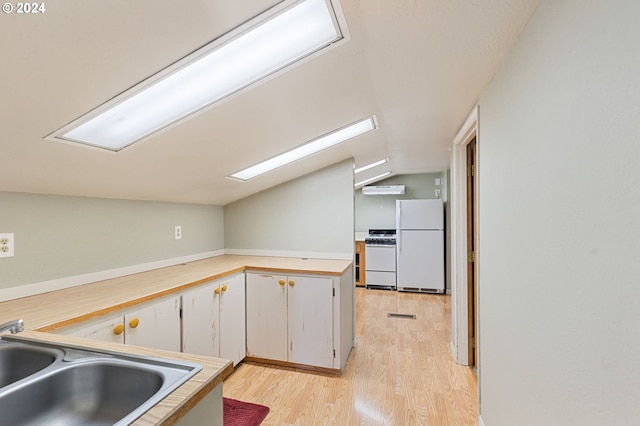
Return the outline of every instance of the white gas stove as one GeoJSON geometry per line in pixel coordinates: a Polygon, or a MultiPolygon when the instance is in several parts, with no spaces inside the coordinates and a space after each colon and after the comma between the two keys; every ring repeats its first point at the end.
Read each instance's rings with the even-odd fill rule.
{"type": "Polygon", "coordinates": [[[396,290],[396,233],[395,229],[370,229],[369,234],[365,239],[366,287],[375,289],[396,290]]]}

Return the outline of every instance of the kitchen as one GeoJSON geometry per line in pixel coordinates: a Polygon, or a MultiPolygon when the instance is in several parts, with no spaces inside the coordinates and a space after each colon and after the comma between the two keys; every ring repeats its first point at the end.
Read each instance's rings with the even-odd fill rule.
{"type": "MultiPolygon", "coordinates": [[[[60,224],[65,220],[69,220],[69,228],[75,225],[75,233],[68,237],[74,239],[78,245],[87,244],[104,237],[96,234],[95,224],[97,217],[108,224],[114,214],[108,207],[113,201],[102,200],[78,197],[56,197],[27,194],[3,193],[3,197],[17,214],[13,215],[15,223],[19,222],[21,217],[29,217],[15,235],[21,235],[38,234],[46,231],[47,226],[53,218],[60,224]],[[88,238],[84,243],[81,238],[88,238]]],[[[319,196],[318,192],[305,195],[304,186],[297,190],[296,186],[302,182],[293,182],[273,190],[278,201],[273,205],[276,213],[281,202],[286,204],[288,195],[299,201],[309,196],[308,200],[300,205],[299,214],[303,211],[303,206],[311,205],[311,212],[316,213],[324,203],[317,203],[313,201],[311,196],[319,196]]],[[[149,202],[139,202],[119,201],[127,205],[128,209],[146,217],[145,222],[133,217],[129,218],[138,228],[135,232],[142,233],[147,226],[154,227],[156,222],[162,222],[157,219],[159,206],[163,203],[149,202]]],[[[391,179],[395,182],[399,179],[408,187],[408,195],[422,195],[421,187],[432,187],[435,192],[435,177],[441,177],[439,173],[391,179]]],[[[350,168],[343,165],[327,169],[326,174],[321,172],[305,179],[316,179],[332,189],[331,194],[336,195],[338,187],[331,184],[333,178],[339,175],[340,168],[344,169],[345,174],[350,173],[350,168]]],[[[15,291],[21,291],[23,295],[30,290],[41,291],[44,286],[49,289],[63,286],[64,278],[40,283],[36,285],[26,285],[8,289],[4,295],[14,293],[6,298],[17,296],[15,291]]],[[[84,279],[91,282],[107,279],[113,274],[121,275],[135,271],[124,267],[96,274],[92,273],[75,276],[76,280],[84,279]]],[[[178,244],[193,241],[195,245],[202,236],[190,234],[190,221],[182,221],[182,240],[168,240],[178,244]]],[[[268,211],[263,207],[268,204],[257,196],[257,200],[247,199],[242,201],[246,204],[244,212],[253,211],[257,205],[263,206],[261,211],[264,217],[268,217],[268,211]]],[[[225,251],[241,255],[266,254],[265,251],[253,250],[236,250],[225,251]]],[[[372,200],[367,197],[369,201],[374,201],[375,207],[371,212],[376,213],[380,209],[379,202],[393,201],[386,196],[382,196],[372,200]]],[[[67,253],[60,257],[61,253],[53,252],[49,255],[55,259],[54,264],[62,264],[67,253]]],[[[234,208],[234,218],[242,217],[243,211],[238,209],[239,205],[230,205],[229,209],[234,208]]],[[[198,207],[198,215],[206,217],[201,210],[207,211],[205,206],[188,206],[194,209],[198,207]]],[[[168,222],[169,238],[174,239],[172,222],[168,222]]],[[[194,261],[194,256],[179,257],[179,261],[194,261]]],[[[335,214],[335,209],[331,208],[322,213],[323,215],[335,214]]],[[[217,251],[213,250],[207,255],[221,254],[222,250],[217,251]]],[[[365,201],[363,195],[357,194],[361,201],[365,201]]],[[[21,256],[14,256],[11,260],[18,260],[21,256]]],[[[351,247],[354,239],[350,239],[348,243],[351,247]]],[[[203,229],[207,224],[203,223],[199,226],[203,229]]],[[[340,223],[334,222],[334,226],[338,227],[340,223]]],[[[421,313],[416,309],[412,308],[413,312],[421,313]]],[[[155,266],[160,267],[159,262],[155,262],[155,266]]],[[[42,271],[34,270],[34,275],[42,271]]],[[[183,206],[176,205],[171,207],[178,208],[183,206]]],[[[301,252],[300,256],[310,254],[301,252]]],[[[354,199],[347,195],[345,199],[354,199]]],[[[181,218],[190,218],[186,214],[181,218]]],[[[124,226],[129,221],[122,221],[124,226]]],[[[350,194],[350,189],[344,193],[350,194]]],[[[328,195],[321,195],[326,199],[328,195]]],[[[293,220],[292,216],[286,220],[293,220]]],[[[120,212],[120,221],[123,213],[120,212]]],[[[119,251],[128,249],[124,247],[119,251]]],[[[87,264],[91,259],[86,259],[87,264]]],[[[279,215],[273,215],[279,219],[279,215]]],[[[333,257],[339,256],[334,253],[333,257]]],[[[132,228],[127,229],[132,232],[132,228]]],[[[364,339],[364,335],[359,338],[364,339]]]]}
{"type": "MultiPolygon", "coordinates": [[[[3,299],[13,299],[82,283],[90,283],[146,270],[195,261],[206,257],[235,254],[264,256],[269,252],[272,257],[295,251],[298,259],[315,254],[314,258],[323,257],[317,253],[309,253],[306,237],[320,239],[317,228],[294,235],[286,231],[281,234],[270,232],[279,227],[286,229],[296,221],[304,224],[310,214],[328,217],[337,216],[332,226],[339,231],[343,225],[347,230],[339,233],[348,257],[346,263],[350,263],[353,249],[353,219],[348,223],[344,217],[353,217],[353,185],[343,177],[352,175],[352,162],[348,161],[298,180],[272,189],[273,198],[277,200],[271,213],[272,221],[284,221],[270,228],[265,243],[283,248],[290,243],[292,249],[275,251],[267,245],[254,250],[248,243],[244,248],[234,249],[231,229],[236,224],[234,220],[222,221],[225,214],[223,207],[153,202],[97,199],[86,197],[67,197],[12,193],[2,193],[2,202],[11,213],[5,216],[15,227],[15,256],[7,259],[7,265],[37,257],[28,254],[29,236],[35,237],[35,246],[66,237],[73,247],[106,247],[102,244],[112,244],[112,259],[119,258],[126,261],[137,256],[153,254],[160,246],[172,247],[177,255],[167,260],[154,260],[140,259],[137,265],[118,265],[114,268],[103,268],[98,272],[79,273],[72,278],[57,278],[42,280],[37,274],[50,273],[59,268],[67,268],[72,265],[91,268],[92,262],[105,262],[85,249],[56,251],[55,244],[43,253],[42,263],[34,267],[27,264],[19,274],[34,283],[4,289],[3,299]],[[136,235],[146,247],[136,247],[136,240],[121,246],[113,240],[114,234],[104,233],[106,228],[97,224],[106,223],[110,230],[121,234],[122,241],[132,240],[127,234],[136,235]],[[41,241],[39,233],[57,230],[53,225],[60,226],[66,222],[67,236],[50,236],[41,241]],[[295,203],[300,206],[288,216],[282,213],[280,206],[295,203]],[[337,205],[316,202],[317,198],[338,200],[337,205]],[[321,184],[321,188],[312,193],[308,192],[309,183],[321,184]],[[175,239],[174,225],[181,225],[181,239],[175,239]],[[162,238],[156,245],[152,239],[158,236],[162,238]],[[349,210],[337,207],[346,205],[349,210]],[[145,234],[151,236],[144,241],[145,234]]],[[[270,214],[265,201],[255,197],[227,207],[235,219],[256,212],[254,202],[258,199],[262,220],[255,227],[260,233],[270,214]]],[[[322,234],[324,245],[318,244],[333,258],[346,257],[335,249],[340,242],[327,233],[322,234]]],[[[11,268],[7,267],[3,276],[9,279],[11,268]]],[[[245,231],[247,227],[238,222],[239,230],[245,231]]],[[[238,239],[244,235],[238,232],[238,239]]]]}
{"type": "MultiPolygon", "coordinates": [[[[48,232],[54,219],[58,225],[68,220],[67,229],[75,228],[74,233],[69,235],[78,246],[91,245],[93,241],[107,241],[107,236],[100,235],[101,229],[94,225],[99,222],[111,223],[113,216],[117,216],[125,232],[155,233],[145,228],[154,228],[159,224],[168,230],[167,243],[198,245],[203,241],[215,240],[216,234],[212,232],[204,235],[190,233],[191,226],[198,226],[200,230],[211,228],[216,211],[205,206],[168,205],[173,209],[189,207],[193,214],[188,215],[183,211],[180,216],[173,216],[170,221],[160,220],[163,213],[158,208],[164,203],[103,200],[79,197],[46,196],[30,194],[2,193],[3,198],[15,213],[12,217],[15,223],[23,222],[15,236],[37,235],[48,232]],[[122,204],[139,216],[123,220],[123,211],[116,213],[111,209],[114,204],[122,204]],[[172,231],[174,222],[182,225],[182,239],[176,241],[172,231]],[[135,224],[136,229],[132,228],[129,223],[135,224]],[[176,217],[180,218],[179,222],[173,221],[176,217]],[[197,222],[200,217],[207,219],[197,222]]],[[[279,226],[292,226],[291,222],[300,217],[293,215],[283,219],[278,207],[289,202],[300,202],[297,214],[302,215],[308,207],[308,214],[335,215],[333,226],[338,230],[340,215],[334,207],[314,199],[320,197],[325,200],[340,193],[340,187],[332,182],[340,180],[340,171],[347,177],[351,172],[351,165],[347,162],[273,189],[271,195],[277,202],[273,203],[273,214],[266,208],[269,204],[264,198],[265,194],[226,206],[216,220],[220,225],[227,214],[232,217],[225,230],[219,229],[218,235],[230,235],[230,230],[237,220],[238,228],[247,233],[258,232],[265,222],[257,223],[255,229],[241,227],[243,215],[254,212],[259,206],[263,219],[284,220],[279,226]],[[311,180],[322,183],[322,188],[328,188],[329,194],[322,194],[317,190],[310,195],[306,190],[311,180]],[[330,206],[325,211],[323,206],[330,206]]],[[[408,189],[407,196],[427,196],[426,190],[435,194],[435,178],[441,178],[441,173],[392,178],[392,182],[402,181],[408,189]]],[[[33,285],[26,285],[4,290],[5,298],[16,297],[18,290],[24,295],[32,289],[35,294],[43,289],[61,288],[66,279],[56,279],[33,285]]],[[[108,279],[113,275],[137,272],[130,268],[122,267],[97,273],[80,274],[74,278],[92,282],[108,279]]],[[[227,254],[248,255],[283,254],[280,252],[261,250],[224,249],[212,250],[206,246],[202,250],[206,255],[227,254]]],[[[377,214],[380,209],[380,203],[395,202],[395,196],[363,197],[360,190],[356,198],[357,202],[374,202],[372,213],[377,214]]],[[[49,255],[52,265],[64,265],[64,259],[71,255],[68,250],[64,253],[52,251],[49,255]]],[[[351,187],[343,186],[344,201],[353,200],[351,187]]],[[[91,257],[83,258],[83,253],[75,253],[74,259],[83,259],[82,264],[90,264],[91,257]]],[[[299,245],[299,256],[308,256],[313,253],[304,252],[305,245],[299,245]]],[[[194,261],[195,256],[178,256],[179,261],[194,261]]],[[[115,250],[113,256],[128,251],[128,246],[115,250]]],[[[34,274],[32,280],[37,283],[37,274],[43,270],[33,269],[30,273],[34,274]]],[[[291,237],[292,250],[298,248],[298,241],[291,237]]],[[[244,244],[239,236],[228,241],[238,241],[238,245],[244,244]]],[[[350,249],[353,244],[353,237],[346,241],[350,249]]],[[[362,206],[357,211],[366,212],[366,206],[362,206]]],[[[304,235],[304,230],[300,229],[296,236],[304,235]]],[[[150,262],[157,267],[163,266],[158,262],[150,262]]],[[[287,241],[284,234],[279,244],[287,241]]],[[[18,261],[21,256],[14,256],[12,260],[18,261]]],[[[20,247],[24,250],[28,247],[23,243],[20,247]]],[[[335,253],[330,256],[334,258],[340,255],[335,253]]],[[[265,240],[262,244],[268,244],[271,240],[265,240]]],[[[323,233],[324,239],[331,234],[323,233]]],[[[343,226],[354,226],[352,222],[343,226]]],[[[134,247],[135,251],[144,251],[134,247]]],[[[377,220],[375,214],[372,219],[377,220]]]]}
{"type": "MultiPolygon", "coordinates": [[[[362,258],[362,278],[356,277],[357,285],[373,288],[438,293],[446,292],[445,269],[450,266],[444,256],[445,243],[448,244],[449,234],[444,225],[449,219],[448,188],[448,172],[400,176],[386,179],[373,186],[363,187],[356,192],[356,241],[359,246],[359,256],[356,260],[356,268],[358,268],[358,260],[362,258]],[[405,288],[410,285],[406,282],[397,282],[397,254],[401,254],[402,240],[398,238],[399,218],[398,202],[404,200],[441,200],[441,204],[433,207],[440,222],[437,227],[445,231],[434,240],[439,249],[431,253],[419,253],[420,264],[433,259],[434,265],[429,266],[429,274],[437,282],[430,290],[424,277],[420,279],[422,290],[405,288]],[[382,234],[378,239],[370,232],[382,234]],[[374,265],[379,260],[384,267],[374,265]]],[[[419,209],[420,217],[435,217],[419,209]]],[[[424,243],[420,243],[418,247],[425,247],[424,243]]]]}
{"type": "MultiPolygon", "coordinates": [[[[452,140],[477,101],[481,108],[479,134],[480,244],[481,318],[480,421],[487,425],[556,423],[627,424],[637,416],[637,376],[631,366],[638,350],[637,332],[626,325],[637,324],[636,293],[628,278],[637,276],[636,187],[626,184],[638,175],[632,160],[637,157],[637,77],[637,2],[591,3],[564,1],[473,2],[429,10],[429,2],[342,2],[352,39],[327,54],[239,95],[207,113],[115,154],[46,141],[43,137],[210,41],[213,15],[220,35],[269,7],[270,3],[202,2],[198,11],[175,4],[140,1],[46,3],[46,13],[38,16],[1,15],[2,70],[0,200],[0,232],[15,236],[14,257],[0,258],[2,298],[6,299],[163,266],[167,260],[186,262],[227,250],[243,253],[352,255],[354,224],[353,168],[387,157],[400,166],[390,170],[402,176],[447,170],[452,140]],[[346,145],[242,184],[225,178],[229,174],[375,112],[380,128],[346,145]],[[543,283],[555,293],[531,291],[543,283]],[[338,235],[328,217],[347,233],[338,235]],[[584,147],[576,160],[575,139],[584,147]],[[182,239],[175,239],[175,226],[181,227],[182,239]],[[588,248],[589,262],[581,257],[588,248]],[[609,225],[598,221],[610,216],[609,225]]],[[[452,172],[452,201],[458,200],[455,168],[452,172]]]]}

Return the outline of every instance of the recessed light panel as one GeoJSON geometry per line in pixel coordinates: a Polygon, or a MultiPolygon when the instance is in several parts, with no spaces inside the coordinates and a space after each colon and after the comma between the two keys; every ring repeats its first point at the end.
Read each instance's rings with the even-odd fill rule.
{"type": "Polygon", "coordinates": [[[375,117],[372,116],[322,136],[304,144],[294,149],[228,176],[235,179],[246,181],[262,174],[321,151],[373,130],[376,129],[375,117]]]}
{"type": "Polygon", "coordinates": [[[90,113],[51,135],[47,139],[75,142],[117,151],[175,123],[303,59],[342,38],[342,34],[330,4],[325,0],[303,0],[295,3],[289,7],[254,19],[257,23],[233,36],[215,41],[189,56],[188,62],[174,71],[169,72],[163,71],[138,87],[126,92],[107,105],[98,109],[96,113],[90,113]]]}
{"type": "Polygon", "coordinates": [[[372,182],[377,181],[391,174],[391,171],[389,171],[371,178],[365,180],[355,184],[355,188],[358,188],[372,182]]]}
{"type": "Polygon", "coordinates": [[[388,162],[388,158],[386,158],[369,164],[359,168],[356,168],[354,171],[355,174],[365,171],[383,164],[385,164],[388,162]]]}

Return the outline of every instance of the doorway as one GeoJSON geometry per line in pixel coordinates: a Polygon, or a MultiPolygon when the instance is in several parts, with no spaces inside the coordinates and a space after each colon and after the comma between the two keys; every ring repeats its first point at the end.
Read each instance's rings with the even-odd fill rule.
{"type": "Polygon", "coordinates": [[[467,299],[468,327],[467,331],[468,339],[468,365],[476,370],[477,349],[476,340],[476,336],[477,322],[476,318],[477,308],[477,286],[475,262],[477,247],[476,235],[477,223],[477,212],[475,188],[476,143],[476,135],[467,145],[466,150],[467,177],[466,194],[467,204],[466,208],[467,234],[467,299]]]}
{"type": "Polygon", "coordinates": [[[458,364],[471,366],[480,377],[481,372],[481,331],[479,321],[480,300],[479,296],[481,289],[479,283],[479,209],[478,178],[479,162],[478,113],[479,107],[475,106],[453,141],[451,169],[451,199],[452,203],[451,244],[450,256],[451,260],[452,316],[452,350],[458,364]]]}

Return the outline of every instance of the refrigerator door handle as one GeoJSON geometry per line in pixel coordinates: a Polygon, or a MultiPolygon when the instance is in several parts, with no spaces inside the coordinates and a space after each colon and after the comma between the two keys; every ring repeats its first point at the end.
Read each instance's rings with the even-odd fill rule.
{"type": "Polygon", "coordinates": [[[397,249],[397,253],[400,254],[402,253],[402,239],[401,235],[402,235],[401,229],[402,215],[402,203],[398,201],[397,203],[396,222],[396,231],[397,249]]]}

